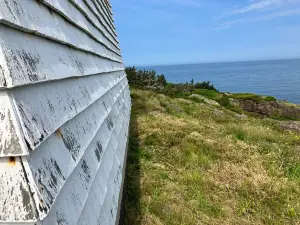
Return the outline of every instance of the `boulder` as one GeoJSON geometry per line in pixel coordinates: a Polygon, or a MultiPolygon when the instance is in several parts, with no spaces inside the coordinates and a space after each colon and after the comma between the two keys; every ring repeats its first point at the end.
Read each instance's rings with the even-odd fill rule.
{"type": "Polygon", "coordinates": [[[207,104],[217,106],[219,106],[219,103],[213,100],[207,98],[203,96],[197,94],[193,94],[188,97],[191,99],[197,99],[202,100],[207,104]]]}
{"type": "Polygon", "coordinates": [[[248,112],[250,112],[255,113],[264,117],[282,117],[287,118],[300,119],[300,108],[295,106],[284,104],[286,103],[275,101],[262,101],[248,100],[244,100],[238,99],[240,100],[235,100],[235,102],[238,101],[239,107],[248,112]]]}
{"type": "Polygon", "coordinates": [[[237,119],[244,120],[248,118],[248,116],[244,114],[235,114],[235,116],[237,119]]]}
{"type": "Polygon", "coordinates": [[[300,121],[286,121],[281,123],[281,127],[283,130],[287,130],[299,132],[300,134],[300,121]]]}

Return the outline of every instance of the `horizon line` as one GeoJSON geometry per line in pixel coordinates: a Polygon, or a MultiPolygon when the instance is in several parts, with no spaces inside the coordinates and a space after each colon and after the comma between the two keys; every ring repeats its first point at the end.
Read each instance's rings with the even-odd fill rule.
{"type": "Polygon", "coordinates": [[[125,67],[135,66],[136,67],[151,67],[156,66],[154,67],[165,66],[175,66],[188,65],[205,64],[212,64],[229,63],[233,63],[250,62],[256,62],[273,61],[290,60],[300,60],[300,56],[299,58],[294,57],[292,58],[283,58],[265,59],[241,60],[237,61],[233,60],[227,61],[214,61],[200,62],[182,63],[176,63],[164,64],[160,64],[136,65],[131,65],[129,66],[125,65],[125,67]]]}

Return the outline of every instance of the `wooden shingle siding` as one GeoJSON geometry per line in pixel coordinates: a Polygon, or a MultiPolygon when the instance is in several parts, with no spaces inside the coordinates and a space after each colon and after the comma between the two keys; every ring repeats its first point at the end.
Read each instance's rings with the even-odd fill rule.
{"type": "Polygon", "coordinates": [[[0,182],[0,224],[28,225],[81,225],[116,224],[123,181],[131,102],[129,89],[110,5],[106,0],[0,0],[0,182]]]}
{"type": "Polygon", "coordinates": [[[14,108],[12,105],[12,99],[8,91],[0,91],[0,134],[1,138],[0,143],[0,157],[11,156],[17,156],[26,155],[29,153],[21,131],[21,127],[16,117],[14,108]]]}
{"type": "Polygon", "coordinates": [[[99,0],[92,0],[94,3],[99,12],[104,18],[107,22],[112,27],[115,32],[116,29],[112,16],[109,14],[108,14],[101,1],[99,0]]]}
{"type": "Polygon", "coordinates": [[[42,0],[43,4],[47,5],[48,7],[59,14],[69,22],[76,26],[84,31],[96,40],[97,40],[101,43],[102,42],[107,46],[108,46],[115,51],[119,53],[120,53],[120,51],[119,46],[115,46],[114,44],[110,42],[106,36],[92,25],[89,21],[74,5],[69,2],[65,0],[58,0],[54,1],[48,0],[42,0]]]}
{"type": "Polygon", "coordinates": [[[39,82],[54,80],[71,77],[77,77],[122,70],[124,68],[122,63],[114,61],[81,51],[56,42],[45,40],[44,38],[31,34],[25,34],[22,32],[0,24],[0,52],[2,53],[4,60],[1,60],[0,65],[5,78],[0,87],[8,87],[19,86],[39,82]]]}
{"type": "Polygon", "coordinates": [[[30,87],[30,92],[25,88],[16,89],[12,94],[15,100],[15,105],[19,115],[21,125],[23,129],[25,138],[32,150],[33,150],[60,127],[75,116],[80,113],[107,92],[108,92],[116,85],[120,88],[119,82],[124,85],[128,85],[127,84],[124,72],[121,72],[104,75],[97,75],[75,79],[68,79],[37,85],[30,87]]]}
{"type": "Polygon", "coordinates": [[[106,15],[102,14],[101,10],[100,10],[99,6],[97,6],[93,0],[84,0],[84,1],[86,4],[95,15],[98,19],[104,26],[109,33],[116,38],[117,36],[117,35],[114,28],[108,21],[106,17],[106,15]]]}
{"type": "Polygon", "coordinates": [[[0,159],[0,210],[0,221],[19,222],[26,221],[31,222],[37,220],[37,216],[35,207],[27,181],[25,175],[21,161],[20,157],[4,157],[0,159]]]}
{"type": "MultiPolygon", "coordinates": [[[[111,139],[108,123],[107,121],[113,121],[111,113],[119,112],[122,102],[123,95],[121,92],[119,96],[115,96],[113,100],[109,93],[105,96],[60,128],[53,134],[33,152],[32,152],[28,158],[28,164],[33,174],[33,178],[38,187],[39,191],[38,191],[44,200],[45,206],[48,211],[56,199],[58,194],[68,178],[73,169],[77,165],[81,158],[86,152],[87,149],[94,141],[95,145],[95,150],[99,151],[92,154],[98,158],[101,158],[102,151],[106,148],[105,143],[111,139]],[[54,179],[56,183],[51,186],[46,184],[51,183],[54,179]],[[98,115],[98,111],[105,112],[101,115],[98,115]],[[53,167],[45,167],[48,165],[55,164],[53,167]]],[[[43,213],[44,209],[40,212],[43,213]]]]}
{"type": "Polygon", "coordinates": [[[93,25],[108,38],[108,40],[114,44],[116,46],[118,46],[118,41],[114,35],[109,31],[109,29],[102,24],[92,11],[84,1],[85,0],[68,0],[71,1],[73,3],[82,14],[86,16],[86,17],[90,22],[93,25]]]}
{"type": "MultiPolygon", "coordinates": [[[[110,114],[111,117],[115,118],[114,127],[110,130],[104,122],[93,140],[85,151],[84,154],[71,174],[67,179],[67,181],[60,192],[59,198],[57,199],[43,223],[49,225],[53,224],[53,219],[58,214],[63,217],[67,224],[76,224],[81,218],[81,214],[85,207],[91,207],[90,202],[91,204],[92,199],[89,201],[88,197],[90,194],[91,189],[96,188],[97,199],[103,199],[103,193],[98,191],[98,187],[97,182],[101,181],[101,183],[108,184],[114,178],[108,175],[112,172],[113,167],[117,165],[116,157],[114,153],[119,145],[127,141],[123,135],[128,131],[128,123],[120,118],[128,115],[128,109],[126,113],[126,107],[122,107],[119,113],[115,107],[110,114]],[[73,205],[73,213],[69,213],[70,207],[67,205],[73,205]],[[101,133],[105,133],[109,136],[107,138],[101,137],[101,133]],[[95,151],[99,151],[100,155],[100,160],[97,155],[95,151]],[[127,123],[126,129],[122,125],[123,123],[127,123]],[[99,143],[101,143],[102,149],[99,149],[99,143]]],[[[106,186],[105,196],[112,191],[110,187],[106,186]]],[[[100,208],[88,208],[92,211],[100,211],[100,208]]],[[[91,220],[91,218],[84,218],[86,220],[91,220]]],[[[88,224],[93,224],[90,221],[88,224]]]]}
{"type": "Polygon", "coordinates": [[[7,10],[8,5],[0,6],[0,17],[4,23],[8,25],[19,29],[26,32],[33,33],[40,36],[48,38],[52,40],[86,52],[93,54],[116,61],[122,62],[121,56],[114,50],[102,43],[98,42],[87,34],[82,30],[74,26],[54,11],[50,11],[46,6],[34,4],[30,1],[29,3],[25,1],[19,1],[17,5],[13,5],[7,10]],[[23,8],[22,13],[17,14],[19,6],[23,8]]]}
{"type": "Polygon", "coordinates": [[[111,9],[111,6],[108,0],[98,0],[101,1],[111,16],[112,14],[113,16],[113,13],[111,9]]]}
{"type": "Polygon", "coordinates": [[[61,43],[69,45],[82,50],[97,54],[104,57],[110,57],[114,60],[120,60],[120,58],[113,58],[113,53],[120,57],[119,50],[105,39],[103,35],[98,35],[98,41],[93,37],[67,20],[55,11],[51,10],[44,4],[37,4],[30,0],[24,0],[15,2],[9,1],[6,5],[4,2],[0,2],[0,18],[1,22],[13,27],[35,34],[47,37],[61,43]],[[112,51],[111,56],[104,51],[112,51]],[[100,49],[102,48],[106,48],[106,50],[100,49]],[[96,47],[97,45],[101,46],[96,47]]]}

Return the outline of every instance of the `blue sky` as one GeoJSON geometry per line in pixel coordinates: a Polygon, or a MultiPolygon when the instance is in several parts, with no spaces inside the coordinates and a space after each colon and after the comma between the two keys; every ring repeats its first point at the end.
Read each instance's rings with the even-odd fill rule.
{"type": "Polygon", "coordinates": [[[300,58],[300,0],[110,0],[112,5],[119,39],[125,64],[130,65],[153,65],[176,64],[204,62],[237,61],[267,59],[300,58]]]}

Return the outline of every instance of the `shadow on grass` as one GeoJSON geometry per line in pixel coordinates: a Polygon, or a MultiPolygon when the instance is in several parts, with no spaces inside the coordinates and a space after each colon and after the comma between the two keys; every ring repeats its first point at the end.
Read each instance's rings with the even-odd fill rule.
{"type": "Polygon", "coordinates": [[[137,225],[141,224],[141,219],[140,196],[140,163],[139,142],[140,142],[139,138],[137,118],[137,114],[133,107],[131,116],[130,127],[130,132],[128,149],[128,153],[126,171],[124,187],[123,196],[122,208],[122,213],[121,213],[119,225],[137,225]]]}

